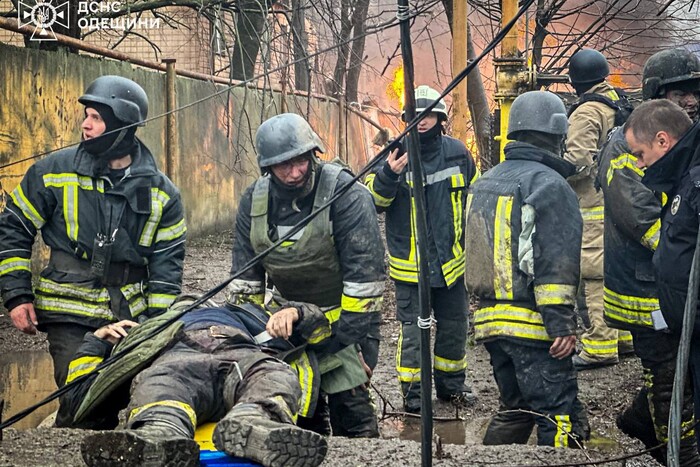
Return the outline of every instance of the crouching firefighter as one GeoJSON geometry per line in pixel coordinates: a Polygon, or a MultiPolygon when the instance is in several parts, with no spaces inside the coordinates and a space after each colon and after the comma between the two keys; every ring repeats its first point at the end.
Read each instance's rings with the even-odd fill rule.
{"type": "Polygon", "coordinates": [[[578,439],[587,439],[589,430],[586,415],[578,399],[577,376],[572,361],[576,338],[575,297],[579,281],[582,220],[575,194],[564,178],[574,172],[574,166],[562,159],[562,148],[568,125],[564,103],[551,92],[533,91],[521,95],[513,102],[510,113],[507,138],[516,140],[505,147],[505,161],[488,171],[473,186],[467,202],[466,259],[467,287],[480,298],[480,307],[475,313],[475,331],[477,341],[483,342],[490,356],[494,374],[500,393],[500,411],[492,419],[484,438],[484,444],[526,443],[535,424],[538,428],[538,444],[559,447],[578,447],[578,439]]]}
{"type": "Polygon", "coordinates": [[[313,394],[301,393],[297,372],[275,355],[300,362],[309,358],[304,349],[305,342],[330,331],[327,320],[319,308],[309,304],[290,302],[270,315],[260,307],[252,305],[200,308],[182,314],[182,310],[192,302],[177,303],[167,314],[140,325],[131,321],[121,321],[88,333],[70,365],[68,382],[91,371],[109,355],[115,355],[131,348],[118,363],[108,366],[93,378],[87,378],[61,398],[61,410],[65,417],[73,420],[72,427],[99,429],[114,428],[118,411],[128,405],[126,426],[123,430],[100,432],[86,437],[80,449],[88,466],[113,466],[116,461],[129,466],[162,465],[199,466],[199,448],[193,437],[197,426],[209,422],[216,422],[213,438],[214,446],[230,455],[251,459],[265,466],[277,467],[292,465],[313,467],[321,463],[327,450],[325,439],[319,434],[299,428],[295,424],[300,408],[318,395],[318,380],[310,383],[313,394]],[[154,337],[152,331],[169,320],[174,321],[154,337]]]}

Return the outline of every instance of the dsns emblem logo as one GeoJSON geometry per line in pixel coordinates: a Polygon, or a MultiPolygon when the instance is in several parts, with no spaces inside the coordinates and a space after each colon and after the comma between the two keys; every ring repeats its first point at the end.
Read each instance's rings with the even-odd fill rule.
{"type": "Polygon", "coordinates": [[[34,31],[30,39],[34,41],[56,41],[57,38],[52,28],[56,25],[69,28],[69,14],[68,1],[55,5],[51,2],[61,0],[38,0],[34,3],[25,3],[20,1],[18,5],[18,21],[20,26],[24,26],[29,25],[34,27],[34,31]]]}
{"type": "Polygon", "coordinates": [[[676,214],[680,206],[681,201],[681,197],[680,195],[676,195],[673,200],[671,206],[671,214],[674,215],[676,214]]]}

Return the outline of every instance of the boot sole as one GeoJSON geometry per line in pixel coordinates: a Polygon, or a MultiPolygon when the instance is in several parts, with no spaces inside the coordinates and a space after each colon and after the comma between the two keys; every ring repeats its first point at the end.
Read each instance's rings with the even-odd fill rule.
{"type": "Polygon", "coordinates": [[[81,454],[87,465],[91,467],[119,467],[123,466],[138,467],[199,467],[199,446],[194,440],[182,439],[174,439],[159,441],[149,440],[129,432],[109,431],[87,436],[81,443],[81,454]]]}
{"type": "Polygon", "coordinates": [[[324,437],[316,433],[291,425],[280,424],[280,428],[271,429],[240,422],[234,419],[224,419],[218,423],[213,435],[213,441],[217,449],[221,450],[232,456],[249,459],[260,463],[266,467],[316,467],[323,461],[327,452],[327,443],[324,437]]]}

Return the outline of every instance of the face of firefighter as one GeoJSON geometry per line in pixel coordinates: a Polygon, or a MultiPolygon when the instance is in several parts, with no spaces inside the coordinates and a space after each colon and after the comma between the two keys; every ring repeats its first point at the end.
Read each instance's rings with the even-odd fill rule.
{"type": "Polygon", "coordinates": [[[679,105],[688,115],[692,120],[696,119],[698,113],[700,98],[700,91],[685,91],[676,89],[667,91],[665,95],[665,98],[679,105]]]}
{"type": "Polygon", "coordinates": [[[438,123],[439,119],[438,114],[434,112],[431,112],[419,122],[417,126],[419,133],[424,133],[432,129],[438,123]]]}
{"type": "Polygon", "coordinates": [[[106,129],[106,124],[98,112],[94,108],[87,107],[85,110],[85,118],[81,125],[83,139],[87,140],[95,138],[103,134],[106,129]]]}
{"type": "Polygon", "coordinates": [[[299,187],[303,186],[307,179],[307,174],[310,167],[310,160],[307,153],[284,162],[271,166],[270,169],[277,179],[286,185],[292,187],[299,187]]]}
{"type": "Polygon", "coordinates": [[[636,138],[634,134],[630,129],[625,132],[625,137],[632,153],[637,158],[636,165],[640,168],[645,168],[652,165],[660,159],[678,142],[665,131],[658,131],[650,143],[643,142],[636,138]]]}

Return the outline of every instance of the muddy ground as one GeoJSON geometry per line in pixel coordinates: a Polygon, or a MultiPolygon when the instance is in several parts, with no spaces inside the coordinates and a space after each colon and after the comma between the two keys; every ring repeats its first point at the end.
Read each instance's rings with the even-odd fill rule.
{"type": "MultiPolygon", "coordinates": [[[[615,418],[642,385],[641,368],[635,358],[627,358],[616,366],[579,373],[580,397],[588,406],[593,437],[583,450],[540,448],[532,445],[487,447],[480,443],[486,421],[496,412],[498,392],[484,346],[472,345],[468,347],[469,379],[479,399],[473,407],[458,411],[449,404],[434,400],[436,441],[433,445],[433,465],[440,466],[600,465],[601,460],[612,459],[603,465],[632,466],[659,466],[647,455],[635,455],[644,448],[642,444],[625,436],[615,427],[615,418]]],[[[400,413],[402,406],[398,385],[394,373],[394,354],[398,337],[398,328],[393,318],[394,309],[393,288],[388,282],[382,326],[383,341],[379,361],[372,382],[383,438],[375,440],[330,439],[330,449],[323,466],[338,465],[339,460],[345,466],[421,465],[419,420],[400,413]]],[[[10,428],[4,431],[4,438],[0,446],[0,466],[83,466],[79,451],[79,444],[86,431],[42,428],[19,431],[10,428]]],[[[185,266],[184,291],[201,293],[228,278],[231,250],[230,231],[189,242],[185,266]]],[[[26,350],[46,350],[47,345],[43,336],[26,336],[13,329],[5,310],[0,309],[0,350],[2,354],[26,350]]]]}

